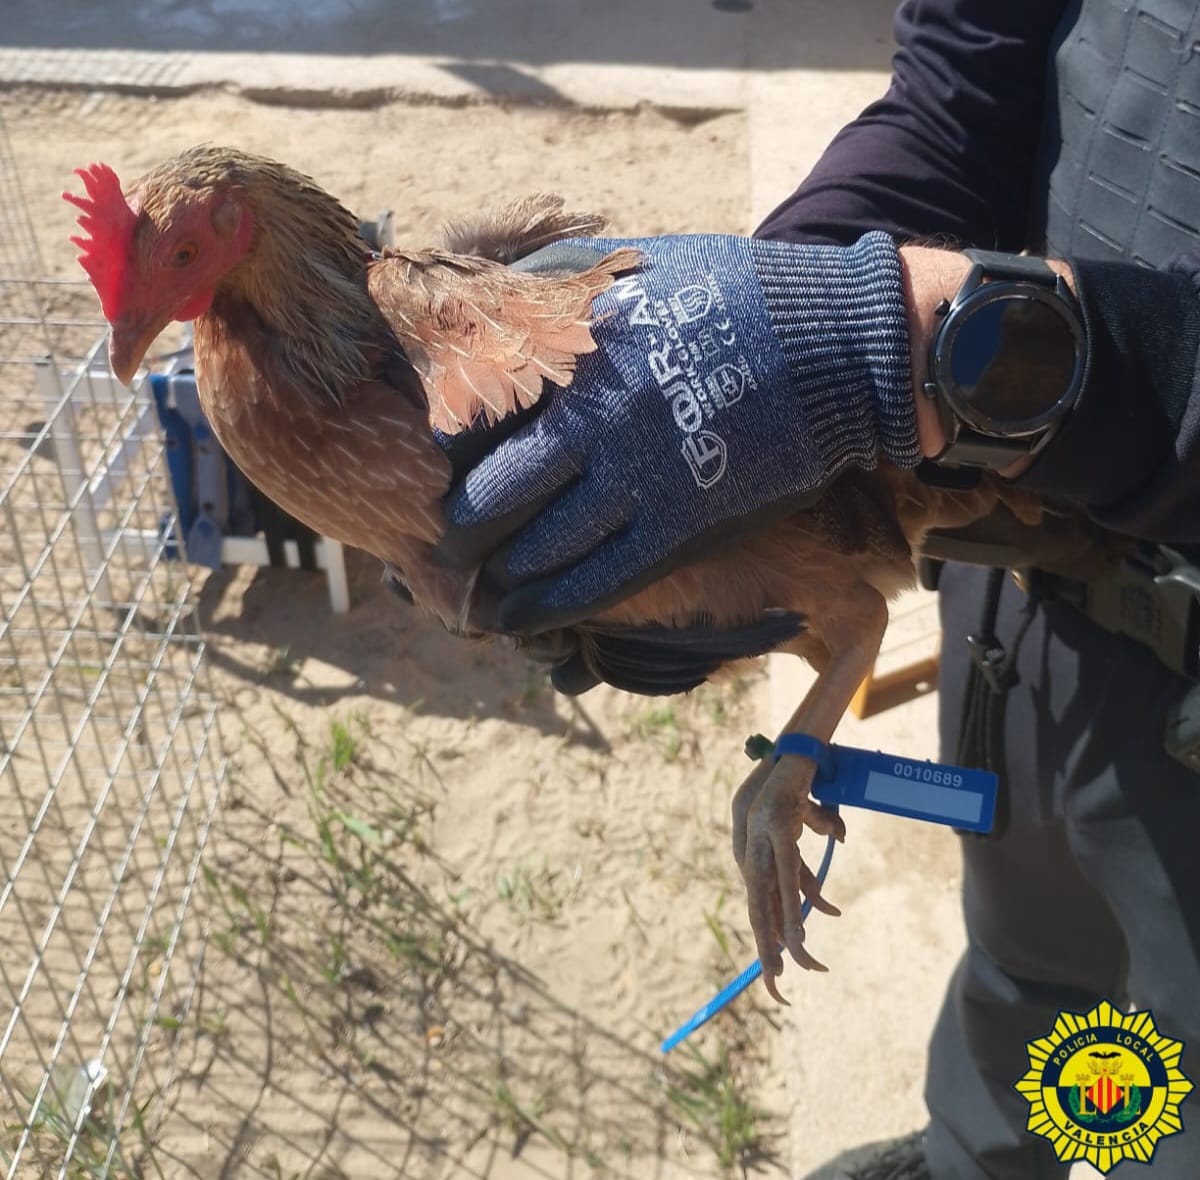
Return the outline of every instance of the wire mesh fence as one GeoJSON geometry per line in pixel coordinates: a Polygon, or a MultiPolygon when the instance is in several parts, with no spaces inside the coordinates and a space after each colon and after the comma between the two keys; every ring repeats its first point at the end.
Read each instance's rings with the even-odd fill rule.
{"type": "Polygon", "coordinates": [[[172,560],[175,517],[150,391],[121,388],[107,372],[93,295],[84,283],[46,280],[4,126],[0,120],[0,1175],[16,1178],[148,1175],[147,1154],[171,1081],[179,1032],[193,997],[204,943],[202,918],[192,902],[224,772],[217,717],[184,565],[172,560]]]}

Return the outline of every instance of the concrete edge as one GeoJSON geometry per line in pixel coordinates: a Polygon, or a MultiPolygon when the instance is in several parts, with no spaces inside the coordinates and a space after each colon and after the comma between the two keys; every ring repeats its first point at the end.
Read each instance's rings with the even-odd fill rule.
{"type": "Polygon", "coordinates": [[[314,108],[370,109],[396,103],[442,103],[453,105],[512,103],[564,106],[591,112],[649,108],[690,123],[747,108],[749,74],[740,70],[667,70],[646,66],[564,63],[534,68],[506,62],[398,56],[328,58],[316,64],[306,55],[199,54],[104,50],[29,50],[0,48],[0,89],[30,88],[96,90],[156,97],[182,96],[206,89],[223,89],[256,102],[314,108]]]}

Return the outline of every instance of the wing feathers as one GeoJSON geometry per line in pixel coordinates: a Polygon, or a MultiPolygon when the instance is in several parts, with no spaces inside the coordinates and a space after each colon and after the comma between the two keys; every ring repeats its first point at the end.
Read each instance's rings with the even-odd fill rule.
{"type": "Polygon", "coordinates": [[[594,266],[575,274],[532,274],[513,271],[496,262],[438,251],[418,253],[389,252],[371,267],[368,280],[372,294],[420,374],[428,396],[431,426],[457,433],[481,415],[490,423],[538,400],[545,380],[563,387],[573,378],[577,356],[595,350],[591,327],[591,301],[610,286],[615,275],[637,267],[641,257],[636,250],[624,248],[607,255],[594,266]]]}

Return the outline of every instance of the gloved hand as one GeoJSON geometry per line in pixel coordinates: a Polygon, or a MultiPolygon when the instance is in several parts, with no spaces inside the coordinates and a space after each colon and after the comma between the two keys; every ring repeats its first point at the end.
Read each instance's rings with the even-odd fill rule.
{"type": "Polygon", "coordinates": [[[507,630],[532,633],[578,621],[644,586],[719,537],[804,506],[848,463],[872,468],[880,451],[897,466],[912,467],[919,462],[906,319],[898,254],[888,235],[872,232],[851,247],[805,245],[714,235],[667,236],[647,239],[574,239],[548,247],[518,264],[529,270],[578,269],[624,244],[641,250],[645,263],[594,301],[596,351],[580,358],[571,386],[546,395],[538,412],[470,469],[447,499],[448,531],[439,548],[443,559],[462,566],[478,565],[491,553],[486,575],[499,593],[498,622],[507,630]]]}

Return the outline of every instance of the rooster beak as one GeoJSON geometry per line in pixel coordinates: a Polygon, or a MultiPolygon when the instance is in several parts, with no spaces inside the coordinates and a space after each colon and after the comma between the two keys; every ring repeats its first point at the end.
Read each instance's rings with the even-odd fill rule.
{"type": "Polygon", "coordinates": [[[111,368],[118,381],[129,387],[148,349],[170,320],[166,318],[130,312],[112,322],[109,343],[109,358],[111,368]]]}

